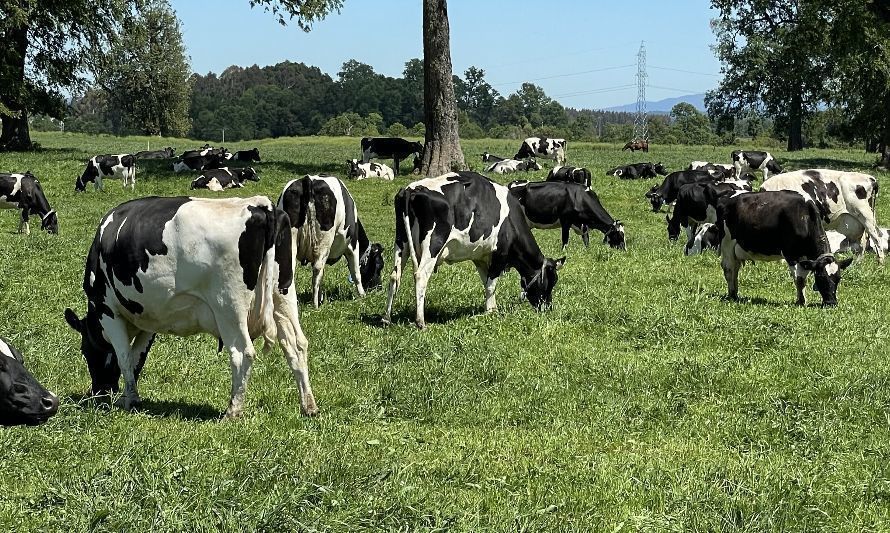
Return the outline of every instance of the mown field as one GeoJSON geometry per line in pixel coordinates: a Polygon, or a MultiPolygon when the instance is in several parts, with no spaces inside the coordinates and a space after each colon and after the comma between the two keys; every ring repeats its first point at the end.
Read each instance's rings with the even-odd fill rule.
{"type": "MultiPolygon", "coordinates": [[[[569,162],[591,168],[602,204],[627,226],[628,250],[616,252],[594,239],[587,250],[573,234],[550,312],[538,314],[520,299],[517,273],[507,273],[498,288],[499,312],[482,316],[483,290],[472,264],[444,266],[433,276],[428,294],[427,331],[413,326],[413,279],[409,269],[396,303],[394,326],[380,327],[385,291],[356,300],[343,263],[328,269],[324,287],[330,301],[318,311],[302,306],[301,321],[310,342],[311,378],[322,415],[302,419],[295,384],[279,350],[257,359],[243,419],[221,422],[230,389],[229,363],[210,336],[157,339],[139,385],[144,403],[136,413],[105,409],[84,398],[90,383],[77,336],[62,319],[65,306],[84,312],[83,261],[98,221],[107,210],[133,196],[111,180],[103,192],[74,193],[74,182],[90,155],[143,150],[146,139],[38,133],[42,152],[0,155],[0,171],[34,171],[60,217],[60,235],[17,235],[17,213],[0,211],[0,333],[21,348],[33,373],[62,398],[59,414],[41,427],[0,428],[0,530],[244,531],[394,529],[519,530],[890,530],[890,324],[890,272],[869,255],[846,272],[836,309],[822,310],[816,292],[807,291],[813,306],[794,307],[794,288],[784,265],[766,262],[742,269],[739,303],[724,300],[726,288],[716,254],[684,258],[681,244],[667,241],[663,214],[651,213],[643,195],[653,182],[626,182],[602,176],[610,166],[637,161],[662,161],[674,171],[694,159],[728,161],[730,147],[654,147],[648,155],[621,153],[615,145],[569,144],[569,162]]],[[[324,171],[343,176],[345,159],[359,155],[358,139],[305,138],[239,143],[228,148],[261,148],[261,182],[224,195],[277,194],[293,176],[324,171]]],[[[392,268],[393,194],[413,178],[406,176],[390,183],[370,180],[349,183],[370,236],[387,248],[386,277],[392,268]]],[[[875,157],[856,150],[810,150],[792,154],[772,151],[788,169],[819,167],[868,169],[875,157]]],[[[138,170],[138,195],[187,195],[190,178],[147,163],[138,170]]],[[[482,150],[511,156],[518,141],[463,141],[464,150],[477,171],[482,150]]],[[[559,231],[535,233],[547,256],[560,256],[559,231]]],[[[878,222],[890,223],[890,199],[878,198],[878,222]]],[[[301,268],[296,281],[306,303],[311,273],[301,268]]],[[[179,151],[202,143],[175,139],[179,151]]],[[[890,175],[878,173],[882,188],[890,191],[890,175]]]]}

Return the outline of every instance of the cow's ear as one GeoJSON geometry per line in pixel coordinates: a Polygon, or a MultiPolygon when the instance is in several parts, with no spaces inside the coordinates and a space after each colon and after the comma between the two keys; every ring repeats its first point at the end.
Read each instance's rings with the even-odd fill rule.
{"type": "Polygon", "coordinates": [[[850,266],[854,260],[854,256],[849,258],[836,262],[840,270],[844,270],[850,266]]]}
{"type": "Polygon", "coordinates": [[[554,263],[554,267],[557,271],[561,269],[564,265],[566,261],[566,256],[562,256],[564,257],[555,260],[554,263]]]}
{"type": "Polygon", "coordinates": [[[83,333],[83,325],[82,321],[78,318],[75,312],[71,308],[66,308],[64,312],[64,316],[69,325],[74,329],[79,332],[83,333]]]}

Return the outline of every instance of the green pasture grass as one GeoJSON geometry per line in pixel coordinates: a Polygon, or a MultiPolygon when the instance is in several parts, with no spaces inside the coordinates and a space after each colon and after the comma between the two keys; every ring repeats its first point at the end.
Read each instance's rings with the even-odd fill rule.
{"type": "MultiPolygon", "coordinates": [[[[432,277],[427,300],[427,331],[414,329],[413,277],[409,266],[395,304],[393,327],[380,328],[385,290],[357,300],[342,262],[328,269],[323,287],[329,299],[318,311],[307,306],[310,272],[301,267],[295,280],[302,295],[301,322],[310,342],[311,379],[322,414],[313,420],[299,416],[299,395],[279,349],[257,357],[243,419],[221,422],[231,386],[228,360],[210,336],[158,338],[139,384],[144,403],[136,413],[104,408],[84,399],[90,382],[76,335],[62,319],[65,306],[84,312],[83,261],[100,218],[109,209],[135,195],[109,179],[104,192],[74,193],[74,183],[90,155],[144,150],[148,138],[37,133],[41,152],[0,154],[0,171],[34,171],[59,214],[60,235],[48,236],[33,223],[31,236],[16,235],[18,213],[0,210],[0,333],[21,349],[32,372],[62,398],[59,414],[41,427],[0,428],[0,531],[250,531],[387,529],[645,531],[684,530],[886,530],[890,521],[890,330],[890,272],[869,255],[845,272],[837,309],[821,310],[817,293],[808,290],[811,306],[794,307],[794,287],[785,267],[777,263],[749,264],[740,273],[740,302],[729,302],[717,255],[684,258],[681,243],[668,243],[663,213],[652,213],[643,195],[655,181],[623,181],[603,175],[613,165],[652,160],[676,170],[697,159],[728,163],[729,147],[653,146],[649,154],[622,152],[617,145],[569,143],[568,162],[592,169],[595,191],[608,211],[627,225],[628,251],[611,250],[594,234],[589,250],[573,234],[550,312],[537,313],[521,300],[517,273],[507,273],[498,285],[498,313],[483,316],[483,289],[471,264],[444,266],[432,277]]],[[[227,193],[196,192],[199,196],[267,195],[276,200],[285,182],[306,173],[344,174],[346,159],[359,156],[359,139],[311,137],[229,144],[230,149],[260,148],[260,182],[227,193]]],[[[370,237],[387,249],[386,280],[392,267],[393,195],[412,179],[409,160],[397,180],[348,182],[370,237]]],[[[795,153],[773,152],[787,169],[827,166],[875,173],[886,191],[890,176],[869,169],[875,157],[857,150],[807,150],[795,153]]],[[[138,167],[136,196],[189,194],[190,174],[173,174],[162,163],[148,162],[138,167]]],[[[479,153],[514,154],[519,141],[466,139],[462,144],[471,168],[482,170],[479,153]]],[[[558,231],[534,231],[549,257],[562,256],[558,231]]],[[[152,147],[196,148],[200,141],[151,139],[152,147]]],[[[878,197],[878,221],[890,221],[888,199],[878,197]]],[[[550,164],[543,171],[495,179],[543,179],[550,164]]]]}

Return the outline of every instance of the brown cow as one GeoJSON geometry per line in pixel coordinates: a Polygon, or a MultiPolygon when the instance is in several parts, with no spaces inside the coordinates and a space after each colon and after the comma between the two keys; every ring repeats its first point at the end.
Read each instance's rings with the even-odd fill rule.
{"type": "Polygon", "coordinates": [[[635,140],[625,144],[621,151],[630,149],[633,153],[637,150],[641,150],[644,152],[649,152],[649,145],[648,141],[644,140],[635,140]]]}

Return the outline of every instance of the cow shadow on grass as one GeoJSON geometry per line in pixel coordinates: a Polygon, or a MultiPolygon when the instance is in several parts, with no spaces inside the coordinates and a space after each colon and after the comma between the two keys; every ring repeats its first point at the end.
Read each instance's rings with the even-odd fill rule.
{"type": "MultiPolygon", "coordinates": [[[[224,413],[219,409],[207,404],[198,404],[178,401],[144,399],[134,411],[157,417],[173,417],[193,421],[212,421],[221,419],[224,413]]],[[[116,406],[106,397],[98,397],[87,394],[74,394],[68,396],[67,400],[73,403],[80,409],[85,410],[98,409],[110,411],[115,410],[124,410],[116,406]]]]}
{"type": "MultiPolygon", "coordinates": [[[[795,304],[795,298],[793,294],[788,299],[783,301],[769,300],[762,297],[748,297],[740,296],[736,299],[731,299],[725,294],[714,294],[715,298],[727,304],[760,306],[778,308],[800,307],[795,304]]],[[[815,300],[810,296],[805,307],[821,307],[821,299],[816,295],[815,300]]]]}
{"type": "MultiPolygon", "coordinates": [[[[453,321],[485,315],[482,307],[467,305],[448,309],[433,307],[427,307],[424,314],[427,327],[435,325],[447,324],[453,321]]],[[[413,307],[407,307],[402,309],[393,311],[391,318],[391,325],[414,325],[416,313],[413,307]]],[[[389,326],[383,322],[383,315],[379,313],[362,313],[359,320],[367,326],[383,328],[389,326]]]]}

